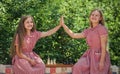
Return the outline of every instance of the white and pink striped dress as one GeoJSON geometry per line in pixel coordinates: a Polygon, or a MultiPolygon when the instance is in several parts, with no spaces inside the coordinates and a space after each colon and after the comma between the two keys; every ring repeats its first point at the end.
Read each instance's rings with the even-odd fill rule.
{"type": "Polygon", "coordinates": [[[89,28],[83,31],[82,34],[86,37],[86,41],[89,47],[89,48],[81,57],[78,61],[73,67],[73,71],[72,74],[109,74],[110,64],[110,60],[109,53],[107,52],[105,57],[104,68],[102,71],[99,71],[99,65],[101,54],[101,44],[100,37],[103,36],[107,36],[108,34],[107,29],[103,26],[99,24],[98,26],[97,24],[97,26],[93,28],[89,28]]]}
{"type": "MultiPolygon", "coordinates": [[[[24,41],[25,46],[22,48],[22,50],[23,54],[24,54],[28,57],[35,60],[37,63],[35,66],[31,66],[31,65],[27,60],[19,58],[16,54],[13,58],[12,61],[13,66],[12,64],[13,72],[15,74],[45,74],[45,65],[41,58],[34,52],[33,53],[33,49],[37,41],[40,37],[40,35],[41,33],[37,31],[33,32],[32,32],[30,36],[25,36],[24,41]]],[[[16,36],[16,39],[15,44],[19,43],[18,42],[18,36],[16,36]]]]}

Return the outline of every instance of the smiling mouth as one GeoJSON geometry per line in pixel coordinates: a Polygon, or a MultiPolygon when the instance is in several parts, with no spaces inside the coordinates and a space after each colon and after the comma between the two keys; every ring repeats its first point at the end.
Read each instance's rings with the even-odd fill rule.
{"type": "Polygon", "coordinates": [[[29,26],[27,27],[34,27],[31,25],[29,26]]]}
{"type": "Polygon", "coordinates": [[[92,20],[97,20],[94,18],[92,18],[92,20]]]}

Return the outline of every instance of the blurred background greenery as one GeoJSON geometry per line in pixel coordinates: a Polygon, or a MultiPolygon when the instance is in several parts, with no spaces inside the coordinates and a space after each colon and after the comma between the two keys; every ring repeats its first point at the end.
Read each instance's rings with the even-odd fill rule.
{"type": "MultiPolygon", "coordinates": [[[[105,24],[109,31],[109,43],[108,47],[110,54],[111,62],[113,66],[114,64],[120,66],[120,1],[118,0],[0,0],[0,63],[3,64],[11,64],[11,58],[9,55],[9,48],[14,34],[20,18],[23,15],[32,15],[34,18],[36,24],[37,30],[42,31],[46,31],[58,25],[59,24],[60,16],[63,15],[64,15],[65,19],[65,24],[74,32],[81,32],[86,28],[89,26],[89,21],[88,19],[90,11],[97,8],[102,10],[104,14],[105,22],[105,24]]],[[[57,63],[72,64],[74,64],[87,49],[86,43],[84,39],[73,39],[68,36],[64,31],[62,27],[60,30],[53,35],[45,38],[41,38],[37,43],[34,49],[35,52],[40,55],[40,56],[46,64],[48,57],[49,57],[52,59],[56,58],[57,63]]]]}

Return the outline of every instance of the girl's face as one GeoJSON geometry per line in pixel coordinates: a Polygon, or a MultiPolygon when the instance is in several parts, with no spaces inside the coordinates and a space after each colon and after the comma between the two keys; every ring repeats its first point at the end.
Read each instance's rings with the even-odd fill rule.
{"type": "Polygon", "coordinates": [[[31,30],[32,29],[34,24],[33,25],[33,21],[31,17],[27,18],[24,22],[24,26],[26,30],[31,30]]]}
{"type": "Polygon", "coordinates": [[[100,19],[101,21],[101,16],[99,12],[97,11],[93,11],[90,16],[90,18],[89,18],[92,23],[99,23],[100,19]]]}

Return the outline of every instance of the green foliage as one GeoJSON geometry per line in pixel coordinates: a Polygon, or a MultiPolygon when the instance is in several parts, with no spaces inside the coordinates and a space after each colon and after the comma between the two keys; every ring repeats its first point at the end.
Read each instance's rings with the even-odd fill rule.
{"type": "MultiPolygon", "coordinates": [[[[89,19],[88,21],[89,14],[92,9],[98,8],[102,10],[103,11],[106,23],[107,28],[108,26],[109,34],[109,49],[111,57],[111,60],[112,64],[120,65],[120,57],[119,59],[120,54],[117,52],[120,52],[120,27],[120,5],[120,1],[116,0],[112,1],[113,0],[90,0],[92,1],[86,0],[1,0],[0,3],[0,59],[1,57],[0,63],[6,64],[10,64],[11,63],[11,59],[9,56],[9,48],[15,31],[19,20],[22,15],[31,15],[33,16],[36,23],[37,30],[42,31],[46,31],[53,28],[54,27],[59,24],[59,20],[61,15],[63,15],[65,18],[65,24],[74,32],[81,32],[86,28],[89,26],[89,19]]],[[[68,36],[64,31],[61,27],[61,29],[53,35],[45,38],[40,39],[36,45],[34,51],[39,54],[46,64],[46,62],[48,57],[53,58],[51,59],[56,58],[57,62],[60,63],[69,63],[74,64],[86,50],[87,48],[85,41],[86,40],[80,39],[73,39],[68,36]]]]}

